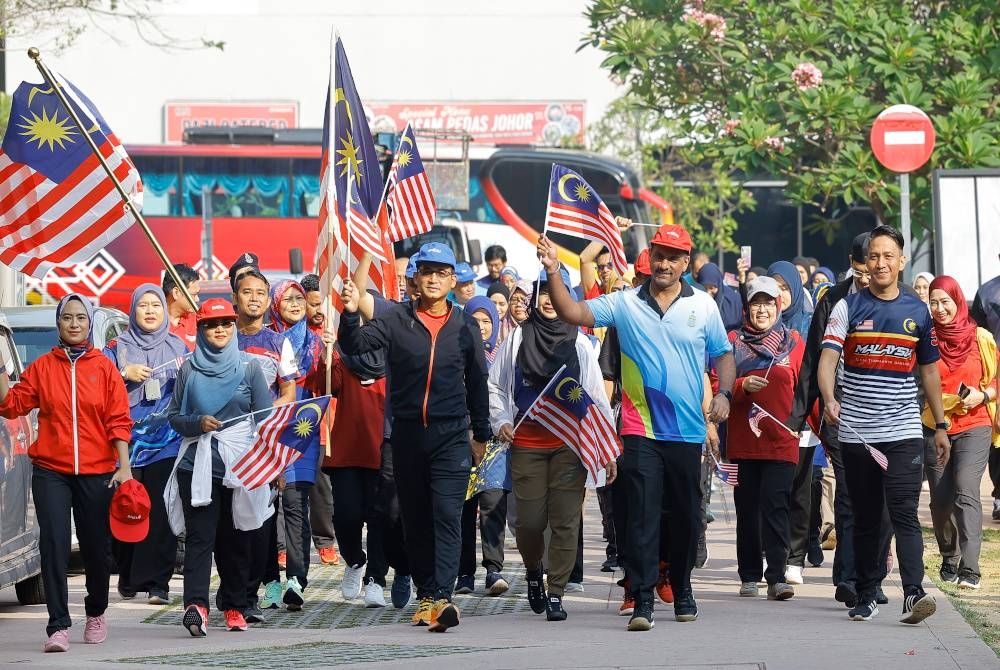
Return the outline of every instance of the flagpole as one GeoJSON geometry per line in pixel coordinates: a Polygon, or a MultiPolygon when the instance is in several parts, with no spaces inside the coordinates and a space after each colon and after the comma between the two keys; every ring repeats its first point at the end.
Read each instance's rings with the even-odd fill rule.
{"type": "MultiPolygon", "coordinates": [[[[328,108],[325,113],[329,116],[329,131],[327,141],[327,146],[323,148],[327,153],[327,189],[326,197],[328,209],[327,216],[327,247],[326,251],[328,259],[327,274],[327,291],[328,313],[325,322],[325,330],[330,337],[325,349],[326,355],[325,388],[328,395],[332,391],[333,326],[334,302],[333,296],[334,276],[334,255],[333,251],[334,233],[334,220],[338,219],[336,195],[336,187],[334,179],[335,157],[332,151],[336,136],[335,128],[336,124],[336,73],[337,69],[336,44],[339,39],[339,33],[334,30],[332,36],[331,51],[330,78],[328,84],[328,108]]],[[[326,447],[326,456],[330,456],[329,435],[326,447]]]]}
{"type": "MultiPolygon", "coordinates": [[[[223,426],[237,422],[247,418],[252,417],[265,412],[273,412],[283,407],[318,401],[331,396],[328,393],[327,395],[303,399],[289,403],[276,407],[270,407],[255,411],[226,420],[221,422],[223,426]]],[[[320,416],[320,423],[322,423],[322,416],[320,416]]]]}
{"type": "MultiPolygon", "coordinates": [[[[543,224],[542,236],[547,238],[548,216],[549,210],[551,203],[552,181],[555,174],[556,164],[553,163],[552,171],[550,179],[549,189],[547,191],[547,202],[545,212],[545,218],[543,224]]],[[[539,297],[540,291],[536,290],[540,283],[536,287],[534,298],[534,306],[537,310],[539,303],[539,297]]],[[[540,271],[544,269],[544,264],[539,258],[540,267],[540,271]]],[[[557,272],[561,265],[557,254],[557,272]]],[[[571,286],[566,286],[568,291],[572,291],[571,286]]]]}
{"type": "Polygon", "coordinates": [[[171,278],[195,311],[199,309],[187,286],[182,280],[148,225],[138,208],[134,206],[128,194],[102,154],[73,107],[69,103],[55,78],[41,59],[39,49],[32,47],[27,52],[29,58],[33,60],[40,73],[52,89],[57,98],[65,109],[114,185],[125,205],[125,209],[133,215],[150,242],[165,268],[166,272],[171,278]]]}
{"type": "Polygon", "coordinates": [[[556,372],[546,385],[527,409],[526,409],[521,418],[514,426],[511,433],[517,432],[516,431],[528,416],[543,396],[567,366],[564,363],[556,372]]]}

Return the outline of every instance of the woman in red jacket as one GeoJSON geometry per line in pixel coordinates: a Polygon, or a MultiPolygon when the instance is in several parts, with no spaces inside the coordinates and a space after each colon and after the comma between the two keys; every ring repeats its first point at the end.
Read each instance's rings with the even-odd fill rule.
{"type": "Polygon", "coordinates": [[[739,465],[738,482],[733,494],[737,515],[737,549],[738,571],[741,581],[740,596],[753,597],[758,596],[758,583],[763,575],[768,584],[767,597],[771,600],[786,600],[794,595],[794,589],[786,583],[784,573],[789,551],[789,513],[791,489],[798,460],[798,437],[773,417],[787,417],[791,411],[794,391],[804,351],[803,341],[797,332],[784,326],[780,320],[781,292],[774,279],[762,275],[747,284],[747,306],[743,326],[730,334],[737,366],[737,377],[728,425],[727,457],[739,465]],[[767,570],[763,571],[762,552],[767,561],[767,570]]]}
{"type": "Polygon", "coordinates": [[[39,358],[24,371],[18,384],[11,388],[7,374],[0,373],[0,415],[10,419],[38,409],[38,439],[28,450],[33,465],[32,491],[40,535],[39,549],[49,618],[44,652],[68,651],[71,620],[68,605],[67,568],[71,546],[70,517],[71,509],[86,573],[87,596],[85,600],[86,622],[83,641],[90,644],[102,643],[108,635],[104,613],[107,609],[111,562],[108,515],[113,486],[132,478],[128,449],[132,424],[125,385],[117,368],[92,344],[93,308],[87,299],[72,293],[61,300],[56,311],[59,346],[39,358]]]}

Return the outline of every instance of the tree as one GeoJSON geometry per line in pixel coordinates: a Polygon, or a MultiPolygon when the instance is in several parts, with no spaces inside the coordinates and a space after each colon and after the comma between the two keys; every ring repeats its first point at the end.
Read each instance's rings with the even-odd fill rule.
{"type": "Polygon", "coordinates": [[[930,162],[910,179],[914,228],[919,237],[932,224],[929,173],[934,168],[1000,166],[1000,123],[996,117],[1000,86],[994,73],[1000,70],[1000,17],[993,2],[908,0],[725,0],[698,2],[670,0],[593,0],[586,13],[591,25],[581,48],[595,47],[608,54],[602,65],[625,84],[638,101],[674,120],[680,140],[676,152],[689,167],[709,165],[726,175],[772,174],[788,180],[787,193],[792,200],[828,208],[840,197],[849,205],[869,205],[883,221],[897,222],[899,190],[894,176],[875,161],[867,142],[875,115],[890,104],[909,103],[929,113],[937,131],[937,146],[930,162]]]}

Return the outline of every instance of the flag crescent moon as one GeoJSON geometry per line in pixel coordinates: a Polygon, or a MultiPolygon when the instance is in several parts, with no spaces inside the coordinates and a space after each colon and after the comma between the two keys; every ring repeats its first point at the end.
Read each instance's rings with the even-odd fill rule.
{"type": "Polygon", "coordinates": [[[316,412],[317,416],[317,424],[322,418],[322,412],[320,406],[316,403],[308,403],[299,408],[295,413],[295,417],[298,417],[304,410],[312,408],[316,412]]]}
{"type": "Polygon", "coordinates": [[[569,196],[565,190],[565,186],[568,181],[576,176],[572,174],[566,174],[560,178],[557,184],[557,188],[559,193],[566,201],[575,203],[576,199],[569,196]]]}
{"type": "Polygon", "coordinates": [[[404,144],[409,144],[413,147],[413,139],[409,136],[404,133],[401,137],[400,140],[400,147],[404,144]]]}
{"type": "Polygon", "coordinates": [[[564,379],[556,386],[554,394],[556,398],[563,400],[569,399],[559,394],[562,387],[566,384],[576,382],[571,378],[564,379]]]}

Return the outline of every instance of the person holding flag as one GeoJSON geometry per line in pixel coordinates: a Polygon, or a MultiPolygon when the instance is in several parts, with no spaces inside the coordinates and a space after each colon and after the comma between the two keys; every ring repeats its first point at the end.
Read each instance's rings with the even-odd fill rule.
{"type": "Polygon", "coordinates": [[[781,322],[781,290],[773,278],[762,276],[747,283],[747,305],[742,326],[728,335],[734,349],[737,375],[727,435],[727,458],[738,465],[738,484],[733,493],[737,517],[737,561],[741,584],[739,596],[757,597],[760,578],[766,578],[768,600],[786,600],[794,596],[793,587],[786,582],[784,573],[789,550],[789,514],[792,483],[798,461],[798,436],[776,418],[790,413],[804,348],[801,335],[781,322]],[[762,566],[762,555],[766,559],[767,569],[762,566]]]}
{"type": "Polygon", "coordinates": [[[824,420],[838,426],[854,521],[854,548],[858,601],[848,614],[852,620],[867,621],[878,614],[875,589],[879,575],[879,537],[883,504],[887,505],[895,535],[904,599],[901,623],[918,624],[936,611],[934,597],[923,590],[923,541],[917,513],[923,473],[924,441],[913,371],[917,365],[935,429],[932,439],[940,466],[946,466],[951,448],[942,401],[940,376],[936,363],[940,356],[929,309],[916,295],[899,289],[898,276],[905,262],[903,236],[893,227],[881,225],[871,231],[866,257],[866,268],[871,277],[869,286],[838,301],[831,312],[825,332],[818,369],[818,382],[824,405],[824,420]],[[835,394],[838,364],[843,356],[844,364],[840,398],[835,394]],[[878,455],[884,454],[884,463],[875,462],[878,455]]]}
{"type": "Polygon", "coordinates": [[[415,255],[417,299],[406,304],[393,304],[387,312],[361,327],[358,311],[360,295],[353,281],[346,281],[342,295],[344,310],[337,335],[342,352],[348,356],[386,349],[392,424],[391,446],[409,560],[420,603],[412,621],[414,625],[427,625],[431,631],[442,632],[459,624],[459,609],[450,601],[458,572],[461,534],[460,523],[471,466],[481,459],[490,436],[487,368],[479,326],[474,318],[448,302],[447,295],[455,286],[456,257],[450,248],[440,243],[427,243],[415,255]],[[471,450],[469,436],[470,423],[472,431],[471,450]]]}
{"type": "MultiPolygon", "coordinates": [[[[711,359],[719,375],[719,392],[711,399],[709,419],[718,423],[728,418],[735,367],[730,344],[716,305],[707,293],[694,291],[682,278],[690,261],[691,239],[683,227],[667,224],[660,227],[650,243],[651,279],[637,290],[615,292],[590,300],[576,303],[557,271],[556,247],[543,235],[538,242],[538,255],[550,279],[549,295],[559,319],[574,326],[598,327],[615,326],[618,330],[623,370],[622,469],[628,485],[629,515],[627,568],[636,604],[628,626],[630,630],[650,630],[653,626],[653,592],[659,576],[659,546],[662,508],[668,509],[670,572],[676,621],[695,621],[699,615],[690,580],[700,522],[699,517],[702,446],[706,439],[706,423],[702,408],[706,359],[711,359]]],[[[608,245],[615,263],[615,245],[608,245]]],[[[617,236],[617,227],[612,217],[610,223],[617,236]]]]}
{"type": "MultiPolygon", "coordinates": [[[[256,423],[265,418],[265,412],[272,407],[272,396],[260,365],[251,355],[240,351],[236,336],[237,315],[229,301],[211,298],[202,304],[197,314],[198,331],[196,349],[178,373],[168,412],[171,426],[184,437],[165,496],[172,527],[176,534],[186,533],[183,604],[185,609],[182,623],[193,637],[205,637],[209,620],[209,591],[213,554],[220,578],[216,602],[224,613],[227,629],[241,632],[248,627],[243,614],[248,605],[247,585],[250,580],[252,534],[236,527],[240,500],[247,496],[236,496],[241,486],[226,477],[231,465],[224,456],[247,451],[254,439],[253,421],[247,415],[254,411],[256,423]]],[[[264,487],[263,507],[269,510],[267,491],[264,487]]]]}
{"type": "MultiPolygon", "coordinates": [[[[613,417],[603,386],[603,380],[594,348],[587,337],[574,326],[559,320],[549,296],[549,273],[542,272],[536,284],[537,306],[529,306],[529,318],[505,340],[498,350],[490,374],[490,418],[493,429],[500,439],[511,444],[511,468],[517,512],[515,537],[525,565],[529,604],[536,615],[545,612],[548,621],[561,621],[568,618],[562,600],[566,585],[575,563],[587,472],[578,453],[564,439],[527,413],[553,384],[558,372],[564,371],[576,379],[612,427],[613,417]],[[548,545],[548,594],[545,589],[542,570],[546,549],[544,532],[551,527],[551,538],[548,545]]],[[[605,464],[609,483],[615,480],[617,466],[613,459],[605,464]]],[[[561,267],[557,272],[568,286],[569,274],[561,267]]]]}

